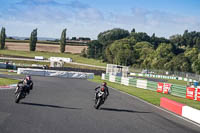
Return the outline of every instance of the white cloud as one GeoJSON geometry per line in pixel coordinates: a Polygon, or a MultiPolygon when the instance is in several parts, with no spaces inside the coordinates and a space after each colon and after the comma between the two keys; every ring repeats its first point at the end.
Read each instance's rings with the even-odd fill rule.
{"type": "Polygon", "coordinates": [[[146,32],[151,35],[152,33],[156,33],[157,36],[161,36],[168,37],[175,34],[179,33],[183,33],[185,29],[200,31],[200,21],[197,17],[179,15],[171,13],[159,11],[153,11],[140,8],[132,8],[130,13],[123,14],[112,12],[105,12],[102,10],[97,9],[77,0],[73,1],[69,1],[61,4],[55,0],[23,0],[23,1],[7,6],[6,10],[0,9],[0,25],[6,27],[8,35],[21,36],[29,36],[30,32],[35,28],[38,28],[38,36],[43,37],[54,37],[59,38],[61,33],[64,28],[67,28],[67,36],[71,37],[74,36],[80,37],[81,36],[90,37],[95,39],[99,33],[109,29],[116,28],[123,28],[130,31],[133,27],[139,32],[146,32]]]}
{"type": "Polygon", "coordinates": [[[116,18],[112,22],[123,26],[128,28],[129,30],[135,27],[136,31],[146,32],[149,34],[157,33],[156,34],[156,35],[161,36],[168,37],[175,34],[180,33],[182,34],[184,30],[188,29],[189,30],[196,30],[196,31],[200,30],[200,24],[199,26],[200,21],[199,19],[193,16],[185,16],[171,13],[159,11],[154,11],[138,8],[133,8],[131,14],[125,14],[127,15],[121,14],[116,14],[112,17],[116,18]]]}

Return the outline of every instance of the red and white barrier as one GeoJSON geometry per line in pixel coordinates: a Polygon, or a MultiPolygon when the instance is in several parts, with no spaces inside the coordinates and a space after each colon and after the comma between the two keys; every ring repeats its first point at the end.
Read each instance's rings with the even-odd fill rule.
{"type": "Polygon", "coordinates": [[[164,97],[160,99],[160,106],[172,112],[184,117],[200,124],[200,110],[195,109],[191,107],[185,105],[174,101],[167,98],[164,98],[164,97]]]}
{"type": "Polygon", "coordinates": [[[0,86],[0,90],[5,90],[12,89],[16,88],[17,84],[10,84],[12,85],[0,86]]]}
{"type": "Polygon", "coordinates": [[[179,115],[182,115],[182,107],[186,105],[182,104],[179,103],[174,101],[167,98],[164,98],[164,97],[160,99],[160,106],[166,109],[179,115]]]}
{"type": "Polygon", "coordinates": [[[188,106],[183,106],[182,111],[182,116],[187,118],[198,123],[200,123],[200,110],[195,109],[188,106]]]}

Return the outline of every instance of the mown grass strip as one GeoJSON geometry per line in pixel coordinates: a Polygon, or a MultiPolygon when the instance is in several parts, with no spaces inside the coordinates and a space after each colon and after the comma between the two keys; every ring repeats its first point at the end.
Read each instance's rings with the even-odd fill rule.
{"type": "Polygon", "coordinates": [[[10,85],[11,84],[15,84],[19,82],[19,80],[12,79],[6,78],[0,78],[0,86],[10,85]]]}
{"type": "MultiPolygon", "coordinates": [[[[197,109],[200,109],[200,102],[192,100],[187,99],[174,96],[170,95],[169,95],[158,93],[154,91],[142,89],[129,86],[125,86],[120,84],[114,83],[107,81],[106,81],[108,84],[108,86],[115,88],[121,91],[125,92],[129,94],[140,98],[148,102],[158,106],[160,105],[160,99],[161,97],[165,97],[180,103],[182,103],[197,109]]],[[[88,80],[90,81],[98,83],[102,83],[101,77],[99,76],[95,76],[94,79],[88,80]]]]}
{"type": "MultiPolygon", "coordinates": [[[[180,85],[185,85],[186,87],[187,83],[188,82],[181,80],[171,79],[161,78],[167,80],[167,83],[175,84],[180,85]]],[[[160,78],[152,78],[151,76],[151,79],[162,79],[160,78]]],[[[146,76],[142,77],[142,78],[146,79],[144,78],[150,78],[148,77],[144,77],[146,76]]],[[[141,79],[141,76],[137,76],[140,77],[141,79]]]]}
{"type": "Polygon", "coordinates": [[[187,82],[182,80],[178,80],[168,79],[168,81],[166,82],[179,85],[185,85],[186,87],[187,83],[187,82]]]}
{"type": "Polygon", "coordinates": [[[53,56],[56,57],[61,57],[72,58],[73,62],[81,63],[86,64],[94,65],[99,66],[106,66],[106,63],[103,63],[102,60],[98,60],[81,57],[79,54],[62,53],[46,52],[41,52],[37,51],[33,52],[23,51],[5,50],[0,50],[0,55],[9,56],[15,56],[28,57],[43,56],[44,58],[48,58],[53,56]]]}
{"type": "MultiPolygon", "coordinates": [[[[25,65],[30,65],[34,64],[41,65],[45,65],[49,66],[51,64],[48,62],[44,62],[30,61],[16,60],[1,60],[0,58],[0,62],[7,62],[11,61],[13,63],[17,64],[21,64],[22,66],[25,65]]],[[[83,69],[98,70],[104,70],[105,72],[106,69],[95,67],[86,66],[73,64],[67,63],[66,64],[65,62],[64,67],[76,68],[83,69]]]]}

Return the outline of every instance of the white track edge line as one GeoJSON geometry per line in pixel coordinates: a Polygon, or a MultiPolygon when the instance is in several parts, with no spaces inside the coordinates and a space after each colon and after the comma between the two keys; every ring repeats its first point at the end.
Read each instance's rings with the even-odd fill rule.
{"type": "Polygon", "coordinates": [[[170,114],[172,114],[172,115],[182,119],[186,121],[199,127],[200,129],[200,124],[199,124],[188,119],[183,117],[184,116],[180,116],[167,110],[160,107],[152,104],[148,102],[144,101],[144,100],[137,97],[129,94],[125,92],[119,90],[111,87],[108,87],[114,90],[122,93],[130,96],[133,97],[142,102],[152,106],[164,111],[170,114]]]}

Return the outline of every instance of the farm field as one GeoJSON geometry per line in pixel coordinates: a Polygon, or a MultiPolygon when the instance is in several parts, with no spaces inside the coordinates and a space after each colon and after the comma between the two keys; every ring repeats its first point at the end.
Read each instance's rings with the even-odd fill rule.
{"type": "MultiPolygon", "coordinates": [[[[8,50],[26,51],[29,51],[29,43],[22,43],[10,42],[6,42],[6,46],[8,50]]],[[[49,44],[45,44],[37,43],[36,50],[37,51],[55,52],[60,52],[60,46],[58,45],[49,44]]],[[[85,47],[87,50],[87,46],[78,46],[66,45],[65,49],[66,49],[65,53],[66,52],[74,54],[81,53],[81,52],[85,47]]]]}

